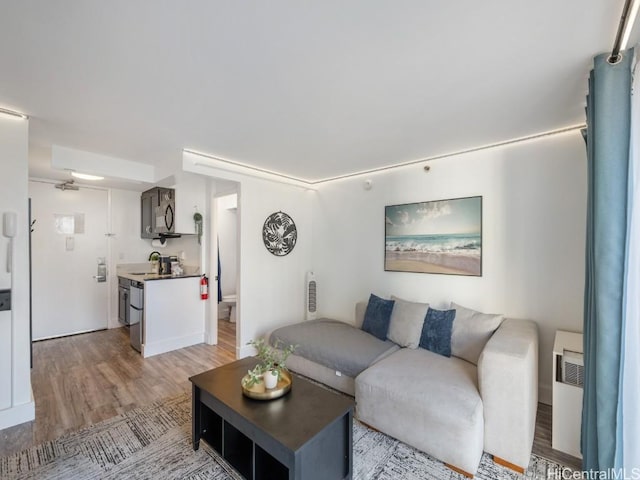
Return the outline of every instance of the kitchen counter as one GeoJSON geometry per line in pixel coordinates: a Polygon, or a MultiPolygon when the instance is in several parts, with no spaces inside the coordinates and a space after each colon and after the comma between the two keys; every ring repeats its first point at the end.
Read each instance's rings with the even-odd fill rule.
{"type": "Polygon", "coordinates": [[[152,273],[134,273],[118,272],[117,276],[131,280],[138,281],[150,281],[157,280],[176,279],[187,278],[200,277],[202,274],[187,274],[179,275],[175,276],[170,274],[168,275],[163,275],[152,273]]]}

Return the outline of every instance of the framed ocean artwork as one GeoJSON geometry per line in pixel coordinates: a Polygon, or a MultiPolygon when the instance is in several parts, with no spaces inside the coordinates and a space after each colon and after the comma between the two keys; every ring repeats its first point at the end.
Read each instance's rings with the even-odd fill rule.
{"type": "Polygon", "coordinates": [[[471,197],[387,206],[385,208],[385,271],[411,272],[476,276],[482,276],[482,196],[471,197]]]}

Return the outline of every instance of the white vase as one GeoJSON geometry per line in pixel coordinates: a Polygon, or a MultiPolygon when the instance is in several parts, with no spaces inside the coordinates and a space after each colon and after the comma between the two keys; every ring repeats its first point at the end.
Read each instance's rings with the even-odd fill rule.
{"type": "Polygon", "coordinates": [[[263,374],[263,378],[266,389],[272,389],[276,387],[277,385],[278,380],[278,376],[277,372],[268,371],[264,373],[263,374]]]}

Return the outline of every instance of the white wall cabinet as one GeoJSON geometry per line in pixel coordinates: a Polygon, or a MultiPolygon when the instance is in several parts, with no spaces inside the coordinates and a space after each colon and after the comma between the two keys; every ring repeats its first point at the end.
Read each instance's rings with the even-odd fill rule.
{"type": "Polygon", "coordinates": [[[552,417],[552,448],[576,457],[581,458],[580,447],[583,387],[583,376],[584,368],[580,365],[583,352],[583,334],[557,330],[553,350],[553,394],[552,417]],[[564,372],[565,381],[563,381],[563,368],[564,372]]]}

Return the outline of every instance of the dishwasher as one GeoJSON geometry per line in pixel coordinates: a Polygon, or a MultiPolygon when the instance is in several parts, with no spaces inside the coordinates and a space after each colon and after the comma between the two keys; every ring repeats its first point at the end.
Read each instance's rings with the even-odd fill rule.
{"type": "Polygon", "coordinates": [[[143,343],[144,327],[144,283],[142,282],[131,280],[129,299],[130,306],[129,311],[130,337],[130,342],[132,347],[139,352],[141,352],[141,344],[143,343]]]}

